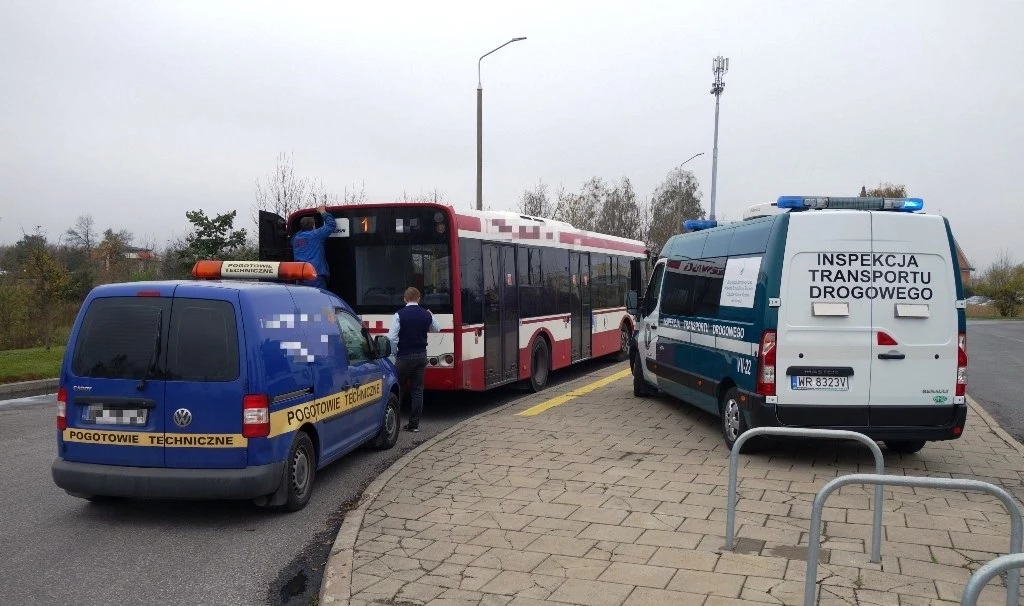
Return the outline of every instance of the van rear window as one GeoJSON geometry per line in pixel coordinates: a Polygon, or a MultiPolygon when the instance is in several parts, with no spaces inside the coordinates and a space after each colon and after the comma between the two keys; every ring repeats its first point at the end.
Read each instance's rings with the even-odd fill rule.
{"type": "Polygon", "coordinates": [[[96,299],[89,305],[76,342],[72,363],[72,372],[79,377],[140,380],[146,375],[147,366],[153,361],[154,366],[149,378],[186,381],[229,381],[237,379],[240,371],[237,329],[233,304],[226,301],[152,297],[114,297],[96,299]],[[156,351],[158,326],[163,328],[159,341],[160,351],[156,351]]]}
{"type": "Polygon", "coordinates": [[[239,377],[239,355],[234,306],[230,302],[213,300],[175,298],[172,311],[167,352],[167,380],[190,381],[232,381],[239,377]]]}
{"type": "Polygon", "coordinates": [[[72,373],[81,377],[142,380],[148,366],[153,359],[157,338],[157,330],[162,318],[165,328],[170,312],[170,299],[143,297],[113,297],[94,299],[88,308],[77,339],[72,364],[72,373]]]}

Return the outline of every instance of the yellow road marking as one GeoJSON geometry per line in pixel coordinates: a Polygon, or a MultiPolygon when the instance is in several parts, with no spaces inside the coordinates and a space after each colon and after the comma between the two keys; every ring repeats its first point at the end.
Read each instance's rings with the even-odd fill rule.
{"type": "Polygon", "coordinates": [[[516,414],[516,416],[534,416],[556,406],[563,404],[588,393],[631,375],[631,370],[627,369],[546,401],[516,414]]]}

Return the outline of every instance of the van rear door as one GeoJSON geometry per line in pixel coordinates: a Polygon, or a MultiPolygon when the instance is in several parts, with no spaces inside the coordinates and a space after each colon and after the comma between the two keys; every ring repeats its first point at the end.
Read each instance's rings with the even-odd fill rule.
{"type": "Polygon", "coordinates": [[[167,466],[178,468],[241,468],[247,465],[247,441],[242,435],[243,399],[246,392],[245,342],[240,329],[243,325],[239,310],[237,290],[214,288],[202,285],[186,284],[178,287],[171,308],[167,345],[165,404],[163,411],[165,431],[165,459],[167,466]]]}
{"type": "Polygon", "coordinates": [[[958,346],[958,318],[955,303],[958,297],[950,244],[944,219],[940,216],[885,212],[872,212],[874,276],[879,295],[873,301],[873,321],[877,336],[872,345],[872,380],[870,400],[870,420],[872,426],[929,426],[946,425],[952,421],[956,381],[958,346]]]}
{"type": "Polygon", "coordinates": [[[161,350],[167,334],[174,286],[134,286],[125,295],[95,298],[88,302],[84,316],[76,331],[66,375],[61,380],[67,391],[66,429],[62,433],[62,457],[67,461],[100,464],[143,467],[165,467],[164,450],[159,438],[163,436],[165,420],[164,411],[165,384],[161,371],[161,350]]]}
{"type": "Polygon", "coordinates": [[[791,215],[786,243],[781,290],[782,298],[778,321],[776,386],[778,419],[783,425],[839,427],[867,426],[871,379],[872,304],[867,298],[854,296],[856,287],[864,288],[861,263],[871,261],[871,213],[860,211],[808,211],[791,215]]]}

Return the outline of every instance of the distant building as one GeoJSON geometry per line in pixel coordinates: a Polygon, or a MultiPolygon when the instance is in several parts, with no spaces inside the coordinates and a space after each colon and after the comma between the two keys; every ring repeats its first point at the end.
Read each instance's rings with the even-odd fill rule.
{"type": "Polygon", "coordinates": [[[975,269],[971,264],[959,244],[954,237],[954,242],[961,276],[961,280],[964,287],[970,286],[972,282],[972,275],[975,269]]]}

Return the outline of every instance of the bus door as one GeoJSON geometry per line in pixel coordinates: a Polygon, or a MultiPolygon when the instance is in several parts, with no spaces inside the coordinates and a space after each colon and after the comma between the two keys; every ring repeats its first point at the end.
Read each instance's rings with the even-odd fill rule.
{"type": "Polygon", "coordinates": [[[570,313],[571,317],[571,332],[572,358],[573,362],[591,357],[592,308],[591,303],[590,272],[590,260],[589,253],[570,252],[570,267],[571,281],[570,285],[571,299],[570,313]]]}
{"type": "Polygon", "coordinates": [[[485,388],[518,379],[518,353],[519,313],[515,249],[513,245],[483,244],[482,251],[484,274],[484,302],[485,388]]]}

